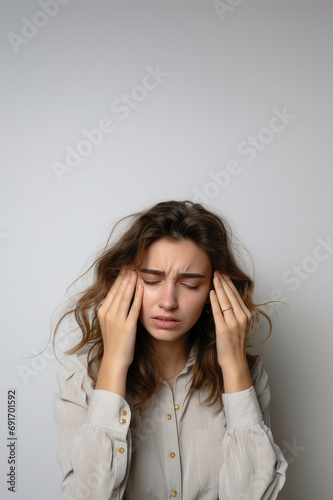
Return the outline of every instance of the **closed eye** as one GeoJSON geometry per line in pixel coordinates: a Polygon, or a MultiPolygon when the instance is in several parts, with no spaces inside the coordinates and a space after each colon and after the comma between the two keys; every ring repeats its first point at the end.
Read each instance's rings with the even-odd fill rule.
{"type": "MultiPolygon", "coordinates": [[[[151,285],[155,285],[161,282],[157,281],[154,281],[154,282],[143,280],[145,284],[151,285]]],[[[200,287],[198,286],[191,286],[184,284],[183,285],[187,288],[192,289],[196,289],[200,287]]]]}

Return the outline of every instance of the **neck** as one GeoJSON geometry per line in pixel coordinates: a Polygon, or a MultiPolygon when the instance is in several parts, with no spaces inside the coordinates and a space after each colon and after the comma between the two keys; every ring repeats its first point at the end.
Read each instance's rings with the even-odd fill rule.
{"type": "Polygon", "coordinates": [[[186,363],[188,354],[187,347],[188,333],[180,338],[170,342],[170,341],[157,340],[152,337],[152,344],[156,352],[161,363],[162,371],[162,377],[165,379],[171,378],[177,376],[183,369],[186,363]]]}

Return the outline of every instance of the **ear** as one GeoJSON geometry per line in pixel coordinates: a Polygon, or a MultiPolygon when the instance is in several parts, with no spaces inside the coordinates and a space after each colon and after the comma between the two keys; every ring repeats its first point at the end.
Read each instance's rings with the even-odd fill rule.
{"type": "MultiPolygon", "coordinates": [[[[210,286],[210,290],[214,290],[214,286],[213,279],[214,275],[212,275],[211,283],[210,286]]],[[[210,304],[210,291],[209,291],[206,302],[205,301],[205,305],[208,304],[210,304]]]]}

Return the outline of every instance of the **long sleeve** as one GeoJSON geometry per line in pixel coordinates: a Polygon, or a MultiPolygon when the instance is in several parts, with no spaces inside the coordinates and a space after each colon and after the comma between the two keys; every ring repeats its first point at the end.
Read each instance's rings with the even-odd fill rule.
{"type": "Polygon", "coordinates": [[[221,469],[219,479],[219,498],[225,500],[275,500],[283,486],[286,478],[287,463],[280,449],[275,443],[270,427],[269,405],[270,399],[270,392],[267,374],[263,366],[262,358],[258,357],[251,371],[253,385],[248,389],[235,393],[223,394],[224,411],[226,415],[227,427],[223,440],[223,446],[224,464],[221,469]]]}
{"type": "Polygon", "coordinates": [[[88,391],[89,381],[85,368],[78,360],[70,356],[65,356],[64,361],[67,366],[59,365],[54,396],[54,421],[56,450],[58,459],[61,484],[64,500],[107,500],[111,498],[121,499],[125,490],[131,459],[131,435],[128,431],[131,418],[130,408],[126,400],[118,394],[103,390],[92,390],[88,391]],[[88,405],[88,392],[92,394],[88,405]]]}

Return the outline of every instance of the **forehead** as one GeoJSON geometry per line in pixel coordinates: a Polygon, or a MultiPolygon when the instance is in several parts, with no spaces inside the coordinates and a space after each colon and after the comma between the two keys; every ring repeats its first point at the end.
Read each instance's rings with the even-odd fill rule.
{"type": "Polygon", "coordinates": [[[211,270],[211,264],[208,255],[192,241],[188,239],[184,239],[177,241],[171,240],[167,238],[161,238],[150,245],[144,253],[142,267],[147,267],[160,270],[169,273],[170,271],[183,272],[198,272],[203,273],[211,270]]]}

